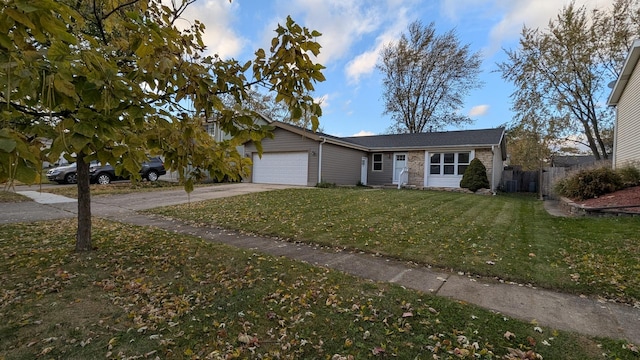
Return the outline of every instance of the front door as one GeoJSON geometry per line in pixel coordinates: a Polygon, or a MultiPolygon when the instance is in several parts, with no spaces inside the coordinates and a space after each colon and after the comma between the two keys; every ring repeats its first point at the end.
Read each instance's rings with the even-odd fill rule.
{"type": "Polygon", "coordinates": [[[403,170],[407,168],[407,154],[405,153],[394,153],[393,170],[393,184],[398,184],[400,180],[400,175],[403,170]]]}
{"type": "Polygon", "coordinates": [[[362,185],[367,185],[367,180],[368,162],[368,158],[366,157],[362,157],[361,162],[361,179],[360,181],[362,185]]]}

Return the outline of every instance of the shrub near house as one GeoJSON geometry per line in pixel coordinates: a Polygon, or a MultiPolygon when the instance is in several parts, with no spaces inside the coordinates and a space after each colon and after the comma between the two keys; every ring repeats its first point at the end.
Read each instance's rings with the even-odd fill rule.
{"type": "Polygon", "coordinates": [[[627,166],[614,170],[609,167],[604,167],[593,169],[587,169],[581,170],[559,181],[555,185],[555,189],[558,194],[572,199],[583,200],[594,198],[609,193],[629,187],[640,185],[640,170],[628,164],[627,166]]]}
{"type": "Polygon", "coordinates": [[[474,158],[463,174],[463,178],[460,182],[460,187],[469,189],[470,191],[475,192],[480,189],[484,188],[489,189],[490,187],[486,168],[478,158],[474,158]]]}

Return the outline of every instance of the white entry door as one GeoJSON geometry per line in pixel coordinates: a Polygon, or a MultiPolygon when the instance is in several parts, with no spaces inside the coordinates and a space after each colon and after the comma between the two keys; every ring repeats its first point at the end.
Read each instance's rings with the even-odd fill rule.
{"type": "Polygon", "coordinates": [[[407,166],[407,154],[405,153],[394,153],[393,170],[393,184],[397,184],[400,180],[400,174],[407,166]]]}
{"type": "Polygon", "coordinates": [[[362,157],[361,162],[361,179],[360,181],[362,185],[367,185],[367,180],[368,162],[368,158],[366,157],[362,157]]]}

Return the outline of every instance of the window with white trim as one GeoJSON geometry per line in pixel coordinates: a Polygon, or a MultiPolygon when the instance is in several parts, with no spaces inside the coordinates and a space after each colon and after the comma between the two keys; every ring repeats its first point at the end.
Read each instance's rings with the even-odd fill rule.
{"type": "Polygon", "coordinates": [[[463,175],[471,160],[471,152],[460,152],[456,153],[450,152],[448,153],[432,153],[430,157],[430,175],[463,175]]]}
{"type": "Polygon", "coordinates": [[[207,131],[210,136],[215,138],[216,136],[216,132],[217,124],[214,122],[209,122],[211,123],[207,123],[206,127],[207,131]]]}
{"type": "Polygon", "coordinates": [[[372,156],[372,171],[382,171],[383,169],[383,154],[381,153],[374,153],[372,156]]]}

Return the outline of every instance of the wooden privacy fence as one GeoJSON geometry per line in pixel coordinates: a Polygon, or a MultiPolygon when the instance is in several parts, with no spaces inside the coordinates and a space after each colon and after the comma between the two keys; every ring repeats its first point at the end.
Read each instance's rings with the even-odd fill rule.
{"type": "Polygon", "coordinates": [[[503,171],[503,189],[507,192],[525,192],[536,193],[541,190],[543,197],[551,199],[556,199],[557,197],[553,190],[554,185],[556,181],[564,177],[565,177],[567,169],[558,167],[545,167],[542,176],[542,188],[539,187],[540,177],[539,171],[523,171],[516,167],[508,168],[503,171]]]}
{"type": "Polygon", "coordinates": [[[557,180],[565,178],[567,169],[563,167],[545,167],[543,174],[542,193],[543,197],[550,199],[556,199],[559,197],[555,193],[553,188],[557,180]]]}

